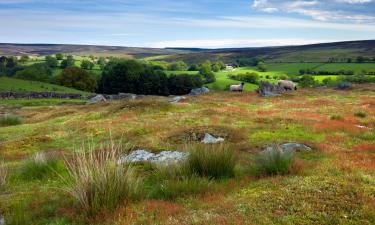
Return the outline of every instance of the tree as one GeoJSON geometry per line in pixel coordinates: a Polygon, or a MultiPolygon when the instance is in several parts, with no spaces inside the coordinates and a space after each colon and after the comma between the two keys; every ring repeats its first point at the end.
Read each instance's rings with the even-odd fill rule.
{"type": "Polygon", "coordinates": [[[203,63],[199,66],[199,74],[203,76],[205,80],[204,83],[211,83],[216,81],[216,79],[215,75],[212,71],[211,65],[210,61],[207,61],[203,63]]]}
{"type": "Polygon", "coordinates": [[[309,75],[305,75],[301,77],[299,84],[302,87],[312,87],[316,85],[316,82],[313,76],[309,75]]]}
{"type": "Polygon", "coordinates": [[[56,81],[58,84],[67,87],[74,88],[79,90],[91,92],[95,92],[97,88],[97,82],[95,76],[87,71],[77,67],[69,67],[67,68],[66,68],[57,76],[56,81]]]}
{"type": "Polygon", "coordinates": [[[173,62],[168,65],[168,70],[175,71],[186,71],[188,68],[187,64],[185,62],[181,61],[176,61],[178,62],[173,62]]]}
{"type": "Polygon", "coordinates": [[[188,69],[188,71],[198,71],[199,70],[199,66],[196,64],[192,64],[188,69]]]}
{"type": "Polygon", "coordinates": [[[17,72],[16,71],[15,77],[21,79],[36,81],[49,82],[51,81],[52,75],[52,71],[50,67],[45,63],[41,63],[37,64],[34,64],[24,69],[17,72]]]}
{"type": "Polygon", "coordinates": [[[173,95],[184,95],[190,93],[191,89],[202,87],[203,83],[202,79],[200,75],[199,75],[180,74],[182,75],[171,75],[168,79],[168,85],[169,93],[173,95]]]}
{"type": "Polygon", "coordinates": [[[82,60],[81,64],[81,68],[84,69],[92,70],[94,66],[94,63],[88,60],[82,60]]]}
{"type": "Polygon", "coordinates": [[[352,63],[352,58],[348,58],[347,61],[347,63],[352,63]]]}
{"type": "Polygon", "coordinates": [[[69,67],[73,67],[75,65],[75,61],[73,57],[74,56],[69,55],[68,57],[67,55],[67,59],[64,59],[61,63],[61,68],[65,69],[65,68],[69,67]]]}
{"type": "Polygon", "coordinates": [[[106,64],[106,61],[104,57],[99,57],[98,61],[97,62],[97,63],[99,66],[101,70],[103,70],[106,64]]]}
{"type": "Polygon", "coordinates": [[[266,72],[267,70],[266,64],[263,62],[259,62],[257,65],[258,70],[261,72],[266,72]]]}
{"type": "Polygon", "coordinates": [[[20,62],[23,63],[25,63],[29,61],[30,57],[28,55],[24,55],[20,58],[20,62]]]}
{"type": "Polygon", "coordinates": [[[58,66],[58,61],[55,57],[51,56],[46,56],[45,59],[46,63],[49,67],[53,68],[58,66]]]}
{"type": "Polygon", "coordinates": [[[359,56],[356,58],[356,62],[359,63],[364,63],[365,62],[365,58],[363,56],[359,56]]]}
{"type": "Polygon", "coordinates": [[[56,59],[59,60],[63,60],[64,56],[62,53],[57,53],[55,56],[56,59]]]}

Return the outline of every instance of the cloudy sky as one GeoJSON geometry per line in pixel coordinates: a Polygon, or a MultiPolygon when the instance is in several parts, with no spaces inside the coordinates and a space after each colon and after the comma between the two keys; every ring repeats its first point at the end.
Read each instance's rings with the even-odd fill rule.
{"type": "Polygon", "coordinates": [[[292,45],[349,40],[362,40],[375,39],[375,0],[261,0],[140,0],[0,0],[0,42],[13,43],[48,43],[112,45],[147,47],[204,47],[208,48],[227,47],[250,47],[284,45],[292,45]]]}

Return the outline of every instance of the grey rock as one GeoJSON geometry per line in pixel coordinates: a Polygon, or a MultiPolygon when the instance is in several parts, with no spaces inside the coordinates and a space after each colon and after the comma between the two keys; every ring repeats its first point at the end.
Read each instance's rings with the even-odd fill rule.
{"type": "Polygon", "coordinates": [[[224,138],[218,137],[217,138],[208,133],[205,133],[205,135],[202,141],[202,143],[207,144],[214,144],[222,142],[224,142],[224,138]]]}
{"type": "Polygon", "coordinates": [[[169,99],[169,102],[173,104],[180,102],[181,100],[185,100],[187,98],[183,96],[175,96],[177,97],[173,97],[172,99],[169,99]]]}
{"type": "Polygon", "coordinates": [[[163,163],[176,162],[181,161],[186,159],[189,153],[185,153],[176,151],[163,151],[157,154],[152,153],[146,150],[140,149],[129,153],[131,154],[121,156],[119,160],[118,159],[118,164],[135,162],[144,162],[146,161],[154,163],[163,163]]]}
{"type": "Polygon", "coordinates": [[[205,87],[200,87],[202,88],[198,88],[192,89],[189,95],[194,95],[192,96],[205,94],[211,91],[209,89],[205,87]]]}
{"type": "Polygon", "coordinates": [[[312,148],[304,144],[298,143],[285,143],[283,144],[271,146],[267,146],[263,151],[265,152],[267,151],[271,151],[277,149],[278,149],[284,152],[308,152],[312,151],[312,148]]]}
{"type": "Polygon", "coordinates": [[[119,99],[130,99],[132,100],[137,98],[137,95],[136,94],[128,93],[119,93],[118,95],[119,99]]]}
{"type": "Polygon", "coordinates": [[[277,96],[285,92],[285,89],[281,87],[278,85],[272,84],[266,81],[261,81],[259,85],[259,87],[257,91],[259,95],[260,95],[264,97],[270,97],[277,96]]]}
{"type": "Polygon", "coordinates": [[[107,101],[105,97],[102,95],[96,95],[96,96],[88,100],[87,104],[95,104],[101,102],[105,102],[107,101]]]}

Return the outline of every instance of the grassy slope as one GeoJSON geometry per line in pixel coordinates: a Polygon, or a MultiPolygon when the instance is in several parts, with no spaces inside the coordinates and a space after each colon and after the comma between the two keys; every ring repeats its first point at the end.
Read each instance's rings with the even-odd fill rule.
{"type": "MultiPolygon", "coordinates": [[[[129,102],[115,102],[89,106],[56,106],[52,107],[22,108],[17,112],[24,120],[24,124],[12,127],[0,128],[0,152],[12,168],[11,173],[24,163],[26,158],[36,152],[58,149],[68,154],[72,153],[73,148],[89,138],[97,142],[108,139],[110,131],[113,138],[122,138],[132,145],[155,150],[168,149],[181,149],[186,143],[185,137],[190,131],[209,132],[226,137],[226,141],[236,149],[243,166],[252,165],[250,160],[259,148],[270,143],[292,141],[307,143],[317,149],[316,153],[299,154],[306,171],[303,175],[282,177],[264,178],[240,177],[215,183],[208,193],[196,196],[182,197],[175,201],[161,200],[143,200],[119,209],[114,213],[109,212],[98,220],[106,220],[107,224],[308,224],[373,224],[375,220],[374,198],[375,172],[375,140],[373,131],[356,127],[357,123],[372,127],[375,123],[375,97],[374,86],[346,92],[323,89],[318,91],[313,89],[301,90],[282,97],[270,98],[261,98],[249,93],[213,93],[188,99],[176,105],[170,105],[164,97],[149,97],[129,102]],[[359,110],[367,112],[367,118],[358,118],[352,115],[359,110]],[[330,120],[331,115],[340,115],[344,120],[330,120]]],[[[63,185],[56,175],[48,179],[29,181],[18,179],[11,181],[5,195],[0,195],[0,213],[21,200],[25,202],[30,223],[47,224],[71,224],[81,218],[81,211],[72,206],[72,199],[59,189],[63,185]]],[[[89,224],[103,224],[102,221],[93,221],[89,224]]]]}
{"type": "Polygon", "coordinates": [[[29,91],[38,92],[48,92],[69,93],[74,93],[86,95],[89,94],[89,93],[70,88],[65,87],[46,83],[34,81],[29,81],[11,78],[4,77],[0,77],[0,91],[3,92],[9,91],[24,92],[31,92],[29,91]]]}

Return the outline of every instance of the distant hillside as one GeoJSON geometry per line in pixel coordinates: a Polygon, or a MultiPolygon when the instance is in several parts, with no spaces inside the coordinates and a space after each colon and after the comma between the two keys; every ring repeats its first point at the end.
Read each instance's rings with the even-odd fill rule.
{"type": "Polygon", "coordinates": [[[51,92],[62,93],[77,94],[88,95],[91,93],[81,91],[74,89],[52,84],[34,81],[30,81],[11,78],[5,77],[0,77],[0,92],[5,92],[9,91],[18,92],[51,92]]]}
{"type": "Polygon", "coordinates": [[[164,60],[169,61],[182,60],[190,63],[194,63],[209,60],[213,61],[222,60],[226,62],[231,62],[239,58],[243,58],[260,57],[269,62],[325,62],[330,58],[334,58],[340,60],[344,60],[348,58],[355,58],[361,56],[375,58],[375,40],[368,40],[366,41],[354,41],[344,42],[328,43],[308,45],[298,46],[267,47],[255,48],[242,48],[224,49],[204,50],[181,54],[171,55],[157,58],[160,60],[164,60]]]}
{"type": "Polygon", "coordinates": [[[88,55],[92,54],[98,56],[116,56],[127,57],[142,58],[155,56],[175,54],[193,52],[186,49],[167,49],[145,48],[126,47],[108,46],[81,45],[73,45],[51,44],[14,44],[0,43],[0,55],[16,56],[23,55],[29,55],[42,56],[54,54],[59,53],[64,53],[78,55],[88,55]]]}

